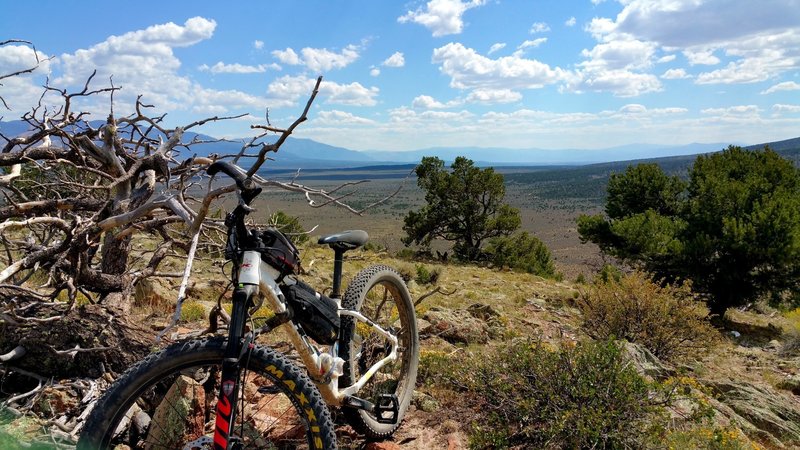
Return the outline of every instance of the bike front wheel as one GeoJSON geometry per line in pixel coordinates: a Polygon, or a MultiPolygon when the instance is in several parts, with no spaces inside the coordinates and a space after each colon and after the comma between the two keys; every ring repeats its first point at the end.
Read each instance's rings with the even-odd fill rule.
{"type": "MultiPolygon", "coordinates": [[[[356,310],[398,338],[398,359],[386,365],[372,377],[356,395],[375,404],[382,395],[396,395],[398,403],[397,423],[380,423],[374,415],[363,410],[344,409],[345,417],[354,428],[371,438],[382,439],[390,436],[399,426],[412,398],[416,379],[419,355],[419,341],[414,306],[409,292],[399,273],[387,266],[377,265],[361,270],[349,284],[342,302],[343,309],[356,310]]],[[[344,373],[340,379],[344,387],[355,383],[376,363],[390,354],[391,347],[386,339],[366,323],[355,321],[351,316],[342,316],[340,332],[340,355],[344,360],[344,373]]]]}
{"type": "MultiPolygon", "coordinates": [[[[180,449],[187,450],[214,449],[214,435],[217,401],[220,390],[221,365],[226,343],[223,338],[209,338],[178,343],[151,355],[124,373],[100,399],[89,416],[77,446],[78,450],[119,449],[180,449]]],[[[231,440],[241,444],[235,448],[305,449],[336,449],[336,439],[333,423],[325,402],[310,379],[281,355],[268,348],[257,346],[241,360],[242,374],[235,423],[230,428],[231,440]]]]}

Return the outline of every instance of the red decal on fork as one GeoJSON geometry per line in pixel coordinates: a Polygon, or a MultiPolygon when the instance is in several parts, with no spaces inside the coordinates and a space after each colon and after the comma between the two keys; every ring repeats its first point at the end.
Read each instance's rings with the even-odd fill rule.
{"type": "Polygon", "coordinates": [[[229,439],[230,424],[231,404],[227,397],[223,393],[220,397],[217,406],[217,413],[215,425],[215,433],[214,438],[215,450],[227,450],[228,439],[229,439]]]}

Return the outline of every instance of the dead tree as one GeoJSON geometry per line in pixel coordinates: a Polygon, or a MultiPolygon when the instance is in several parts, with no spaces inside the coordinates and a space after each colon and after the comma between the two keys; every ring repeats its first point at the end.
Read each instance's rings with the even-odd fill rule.
{"type": "MultiPolygon", "coordinates": [[[[241,151],[233,155],[195,156],[191,147],[201,142],[184,139],[184,133],[210,122],[240,117],[209,117],[174,129],[164,126],[164,117],[148,113],[154,108],[138,98],[132,115],[116,116],[112,108],[104,123],[90,122],[88,113],[73,109],[77,98],[106,95],[111,101],[118,88],[113,85],[95,88],[93,73],[80,91],[72,92],[48,86],[44,89],[62,99],[58,108],[47,107],[41,102],[22,116],[30,131],[20,136],[0,136],[0,319],[8,327],[24,327],[57,321],[73,311],[78,299],[123,313],[130,309],[132,294],[137,284],[150,277],[185,277],[190,267],[182,273],[161,271],[162,263],[169,257],[186,258],[201,241],[211,242],[223,232],[220,220],[203,219],[216,198],[236,191],[231,179],[212,180],[204,173],[207,166],[217,159],[230,159],[244,167],[255,182],[297,192],[313,207],[337,205],[359,214],[372,205],[358,211],[342,201],[353,192],[344,192],[360,182],[346,184],[330,190],[318,189],[300,184],[297,177],[287,182],[264,179],[256,171],[272,152],[276,151],[305,119],[322,80],[318,79],[301,115],[284,130],[268,124],[253,126],[260,134],[242,144],[241,151]],[[131,253],[133,241],[148,243],[147,249],[131,253]]],[[[20,343],[4,342],[0,335],[0,352],[12,351],[20,343]]]]}

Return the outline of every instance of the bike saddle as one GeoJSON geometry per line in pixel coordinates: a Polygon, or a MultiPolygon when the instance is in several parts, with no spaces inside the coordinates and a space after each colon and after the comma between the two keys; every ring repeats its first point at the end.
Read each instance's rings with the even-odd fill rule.
{"type": "Polygon", "coordinates": [[[330,235],[320,237],[318,241],[319,244],[326,244],[334,248],[339,248],[345,250],[351,250],[359,247],[365,244],[368,240],[368,235],[365,231],[359,230],[349,230],[330,235]]]}

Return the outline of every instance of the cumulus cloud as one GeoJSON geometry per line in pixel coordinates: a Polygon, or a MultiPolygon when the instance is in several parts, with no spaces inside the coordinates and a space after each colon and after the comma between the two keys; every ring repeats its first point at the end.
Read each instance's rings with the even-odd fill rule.
{"type": "Polygon", "coordinates": [[[420,95],[415,98],[412,102],[412,107],[416,109],[443,109],[452,107],[461,103],[459,102],[453,102],[443,103],[436,100],[432,97],[427,95],[420,95]]]}
{"type": "Polygon", "coordinates": [[[508,89],[475,89],[467,96],[466,101],[470,103],[493,104],[513,103],[522,100],[522,94],[508,89]]]}
{"type": "MultiPolygon", "coordinates": [[[[154,25],[141,30],[133,31],[117,36],[111,36],[102,42],[85,49],[80,49],[70,54],[64,54],[59,57],[61,73],[52,83],[61,86],[82,86],[93,70],[97,69],[96,79],[106,79],[113,75],[115,84],[124,88],[114,97],[118,103],[132,105],[138,94],[143,94],[146,101],[164,109],[217,113],[240,108],[260,108],[266,106],[266,99],[236,90],[217,90],[206,88],[180,73],[181,62],[174,54],[174,48],[187,47],[212,37],[217,22],[201,17],[192,17],[180,25],[172,23],[154,25]]],[[[221,73],[234,73],[259,72],[261,67],[219,63],[205,70],[221,73]]]]}
{"type": "Polygon", "coordinates": [[[792,81],[783,82],[776,84],[765,90],[760,93],[762,94],[770,94],[781,91],[785,91],[800,90],[800,84],[792,81]]]}
{"type": "Polygon", "coordinates": [[[302,49],[299,55],[291,48],[273,51],[272,55],[280,61],[289,65],[304,65],[309,69],[317,72],[343,68],[356,61],[359,57],[359,48],[354,45],[349,45],[339,52],[332,51],[325,48],[313,48],[307,47],[302,49]]]}
{"type": "Polygon", "coordinates": [[[375,77],[379,76],[381,72],[379,68],[373,67],[370,70],[370,75],[374,77],[375,77]]]}
{"type": "Polygon", "coordinates": [[[657,63],[662,64],[660,63],[665,63],[670,62],[676,59],[676,55],[672,54],[668,55],[666,55],[658,59],[656,62],[657,63]]]}
{"type": "Polygon", "coordinates": [[[381,64],[382,66],[396,68],[403,67],[405,64],[404,56],[402,52],[395,52],[381,64]]]}
{"type": "Polygon", "coordinates": [[[272,51],[272,55],[281,62],[285,64],[292,65],[297,65],[301,64],[300,58],[296,52],[292,48],[288,48],[284,50],[276,50],[272,51]]]}
{"type": "Polygon", "coordinates": [[[468,48],[459,43],[450,43],[442,47],[434,49],[432,61],[440,65],[440,71],[451,78],[450,86],[459,89],[533,89],[556,83],[567,76],[567,72],[559,68],[552,68],[547,64],[534,59],[527,59],[517,55],[492,59],[477,53],[474,49],[468,48]]]}
{"type": "Polygon", "coordinates": [[[462,16],[468,10],[485,4],[487,0],[474,0],[465,2],[460,0],[431,0],[426,4],[424,8],[420,7],[414,11],[409,11],[404,15],[398,18],[398,22],[403,23],[413,22],[422,25],[430,30],[435,37],[461,33],[464,26],[462,16]]]}
{"type": "MultiPolygon", "coordinates": [[[[380,90],[376,87],[365,87],[357,82],[342,84],[326,80],[320,86],[320,97],[325,103],[352,106],[374,106],[377,102],[376,98],[380,90]]],[[[317,80],[304,76],[287,76],[279,78],[270,83],[267,89],[267,94],[272,100],[272,104],[279,106],[293,105],[301,98],[308,95],[317,80]]]]}
{"type": "MultiPolygon", "coordinates": [[[[10,44],[12,45],[0,46],[0,75],[6,75],[33,68],[36,69],[31,72],[3,79],[0,83],[0,95],[13,111],[26,108],[42,94],[42,84],[40,78],[50,75],[53,62],[48,55],[40,51],[34,52],[33,48],[23,45],[10,44]]],[[[0,110],[4,109],[4,105],[0,104],[0,110]]]]}
{"type": "Polygon", "coordinates": [[[571,17],[565,21],[564,25],[568,27],[573,27],[576,23],[576,19],[573,15],[573,17],[571,17]]]}
{"type": "Polygon", "coordinates": [[[767,0],[760,2],[744,2],[736,0],[626,0],[621,2],[624,7],[615,19],[601,18],[594,19],[588,29],[597,39],[614,40],[626,37],[651,42],[664,48],[681,50],[691,65],[714,65],[722,63],[722,53],[731,60],[726,67],[698,75],[695,83],[710,84],[750,83],[775,77],[787,71],[800,69],[800,26],[800,7],[796,0],[767,0]]]}
{"type": "Polygon", "coordinates": [[[680,68],[676,69],[670,69],[664,72],[661,76],[662,79],[682,79],[691,78],[691,75],[688,74],[685,69],[680,68]]]}
{"type": "Polygon", "coordinates": [[[542,33],[550,31],[550,28],[548,24],[544,22],[537,22],[533,24],[532,25],[529,31],[531,34],[542,33]]]}
{"type": "Polygon", "coordinates": [[[201,71],[210,72],[214,74],[224,73],[233,74],[240,74],[263,73],[270,69],[275,70],[279,70],[282,68],[278,65],[273,63],[268,65],[262,64],[254,66],[250,65],[243,65],[238,63],[226,64],[220,61],[212,66],[210,66],[203,64],[197,68],[201,71]]]}
{"type": "Polygon", "coordinates": [[[575,92],[593,91],[598,92],[610,92],[619,97],[631,97],[661,90],[662,86],[657,77],[644,71],[652,67],[656,45],[650,42],[630,39],[605,40],[590,50],[584,49],[581,54],[586,59],[578,64],[579,70],[566,84],[562,89],[575,92]]]}
{"type": "Polygon", "coordinates": [[[253,45],[253,46],[256,50],[260,50],[263,49],[264,45],[264,42],[260,40],[254,40],[253,45]]]}
{"type": "Polygon", "coordinates": [[[720,59],[714,55],[714,49],[697,49],[695,50],[689,49],[683,51],[684,56],[686,57],[690,65],[716,65],[720,63],[720,59]]]}

